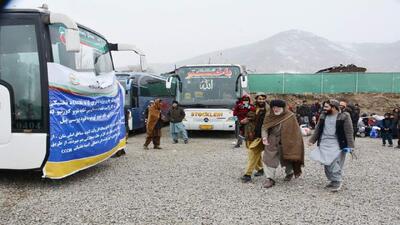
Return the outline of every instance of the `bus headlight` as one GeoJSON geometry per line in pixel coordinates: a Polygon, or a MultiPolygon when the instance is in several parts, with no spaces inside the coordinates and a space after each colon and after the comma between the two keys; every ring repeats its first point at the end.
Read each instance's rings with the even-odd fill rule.
{"type": "Polygon", "coordinates": [[[231,122],[232,120],[232,122],[236,121],[236,117],[234,116],[230,117],[227,119],[227,122],[231,122]]]}

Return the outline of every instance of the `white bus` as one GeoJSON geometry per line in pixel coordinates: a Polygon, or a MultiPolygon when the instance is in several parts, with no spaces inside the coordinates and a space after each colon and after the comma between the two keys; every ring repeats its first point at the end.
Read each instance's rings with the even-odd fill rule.
{"type": "Polygon", "coordinates": [[[127,45],[110,44],[104,37],[92,30],[76,23],[68,17],[62,14],[53,13],[45,9],[35,10],[7,9],[0,12],[0,169],[21,170],[38,169],[43,171],[43,177],[58,179],[92,166],[108,158],[126,146],[124,114],[124,91],[115,76],[113,63],[110,50],[126,50],[131,48],[127,45]]]}
{"type": "Polygon", "coordinates": [[[247,74],[245,70],[242,66],[229,64],[211,64],[209,65],[193,65],[183,66],[170,73],[166,83],[167,88],[176,90],[176,99],[185,110],[186,116],[183,122],[187,130],[210,130],[235,131],[235,121],[232,110],[238,98],[242,96],[247,86],[247,74]]]}

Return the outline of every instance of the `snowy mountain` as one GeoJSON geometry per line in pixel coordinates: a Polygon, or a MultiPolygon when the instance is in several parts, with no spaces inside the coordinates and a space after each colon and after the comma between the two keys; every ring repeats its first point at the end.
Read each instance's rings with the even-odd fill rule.
{"type": "Polygon", "coordinates": [[[174,69],[174,64],[178,66],[187,64],[210,63],[229,63],[246,65],[249,70],[260,73],[296,72],[313,73],[321,69],[342,64],[356,64],[357,66],[366,67],[368,72],[387,72],[400,71],[400,42],[390,43],[374,43],[348,44],[336,43],[308,32],[297,30],[291,30],[279,33],[264,40],[251,44],[224,50],[217,51],[206,54],[171,64],[162,64],[154,65],[153,69],[159,72],[163,72],[174,69]]]}

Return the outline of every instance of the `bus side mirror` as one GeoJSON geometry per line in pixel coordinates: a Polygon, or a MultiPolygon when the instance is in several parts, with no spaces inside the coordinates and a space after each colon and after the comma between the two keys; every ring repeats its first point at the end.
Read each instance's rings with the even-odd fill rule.
{"type": "Polygon", "coordinates": [[[57,13],[50,13],[49,22],[51,24],[55,24],[59,23],[64,25],[66,27],[64,35],[65,40],[66,50],[69,52],[79,52],[80,50],[80,38],[78,25],[70,18],[67,16],[63,14],[57,13]]]}
{"type": "Polygon", "coordinates": [[[130,44],[116,43],[109,43],[109,47],[110,51],[132,51],[139,55],[140,57],[140,63],[141,71],[144,72],[147,70],[147,65],[146,56],[144,52],[135,46],[130,44]]]}
{"type": "Polygon", "coordinates": [[[172,85],[172,77],[168,77],[166,81],[166,87],[167,89],[171,89],[172,85]]]}
{"type": "Polygon", "coordinates": [[[241,87],[244,88],[248,88],[248,81],[247,76],[241,76],[241,87]]]}
{"type": "Polygon", "coordinates": [[[146,58],[144,54],[141,54],[140,57],[140,63],[142,72],[145,72],[147,69],[147,63],[146,58]]]}
{"type": "Polygon", "coordinates": [[[65,34],[66,50],[68,52],[79,52],[80,50],[80,40],[79,31],[70,29],[67,29],[65,34]]]}

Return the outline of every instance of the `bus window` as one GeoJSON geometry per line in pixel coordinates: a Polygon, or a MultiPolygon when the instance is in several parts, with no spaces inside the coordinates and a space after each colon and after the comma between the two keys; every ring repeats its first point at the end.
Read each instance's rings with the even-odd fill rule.
{"type": "Polygon", "coordinates": [[[1,79],[7,82],[12,86],[14,91],[15,111],[15,120],[13,123],[13,129],[28,129],[37,130],[43,128],[41,88],[40,81],[40,77],[39,56],[36,36],[35,25],[0,25],[0,79],[1,79]]]}
{"type": "Polygon", "coordinates": [[[168,92],[170,91],[166,89],[164,80],[148,76],[149,77],[143,77],[140,82],[140,96],[151,97],[164,97],[172,95],[168,92]]]}
{"type": "Polygon", "coordinates": [[[147,97],[149,96],[152,96],[150,92],[150,89],[148,85],[149,81],[153,78],[149,77],[145,77],[147,76],[143,77],[140,81],[140,94],[138,95],[147,97]]]}
{"type": "Polygon", "coordinates": [[[133,108],[137,108],[138,106],[138,88],[136,84],[133,84],[131,88],[131,92],[132,106],[133,108]]]}
{"type": "Polygon", "coordinates": [[[49,25],[53,54],[54,62],[65,66],[77,71],[82,72],[95,72],[96,75],[100,75],[104,73],[108,73],[113,71],[112,62],[107,43],[104,39],[97,35],[84,29],[80,28],[81,48],[80,52],[76,53],[67,52],[65,46],[63,42],[64,38],[63,36],[65,32],[65,27],[59,24],[49,25]]]}

